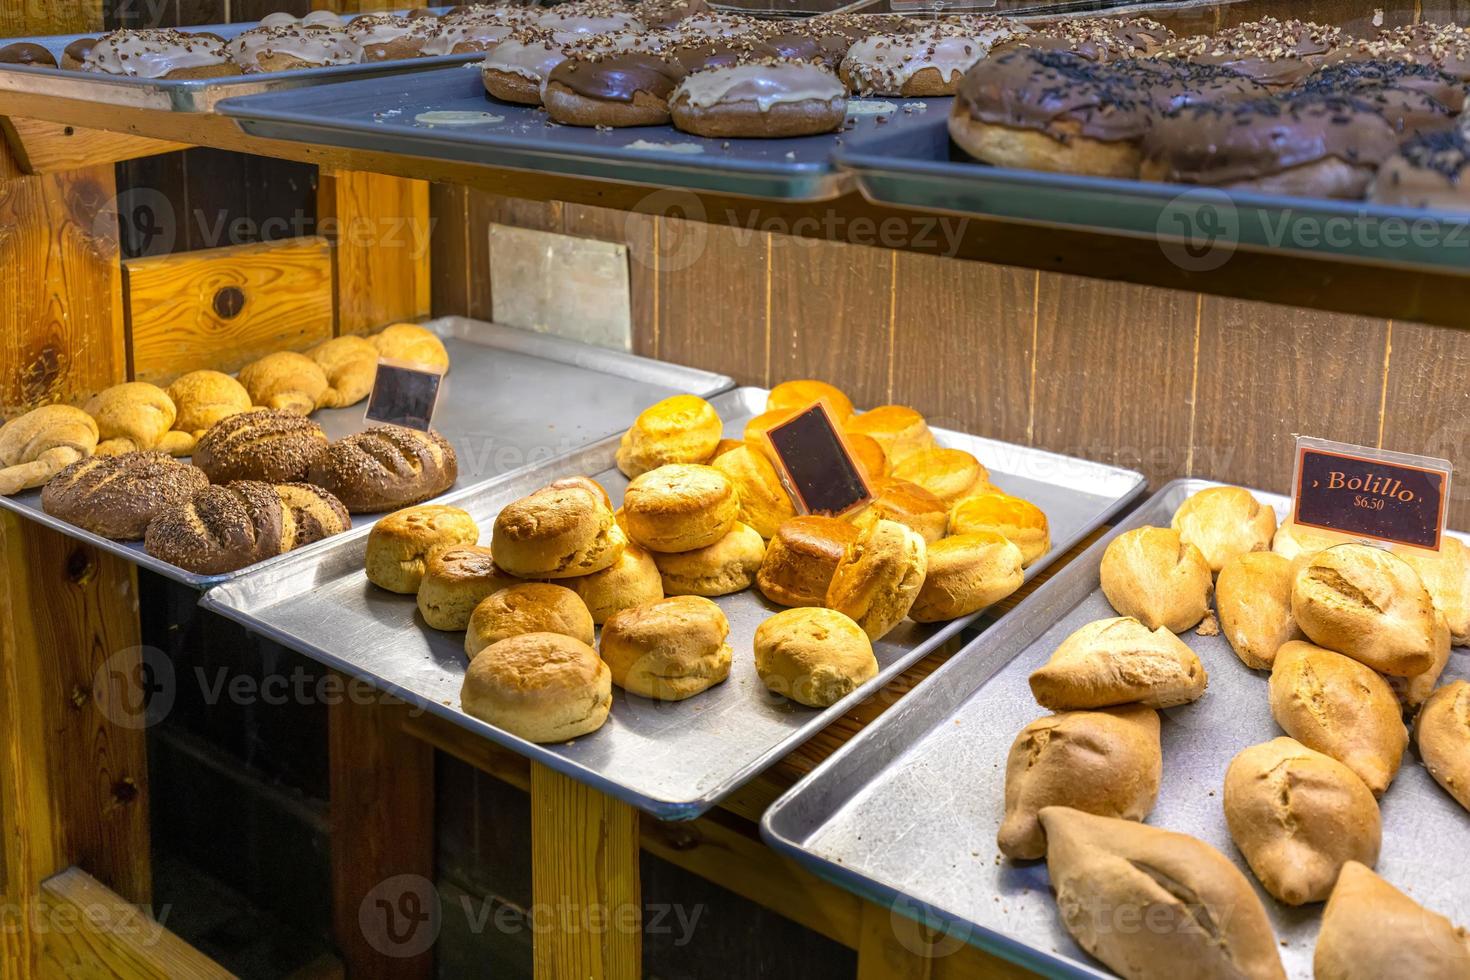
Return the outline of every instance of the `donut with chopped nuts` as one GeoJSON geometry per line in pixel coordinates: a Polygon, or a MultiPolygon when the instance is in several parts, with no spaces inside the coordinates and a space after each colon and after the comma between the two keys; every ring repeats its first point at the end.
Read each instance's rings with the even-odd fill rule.
{"type": "Polygon", "coordinates": [[[560,4],[547,10],[536,19],[536,25],[568,34],[597,35],[627,31],[643,31],[644,25],[622,4],[605,0],[576,0],[560,4]]]}
{"type": "Polygon", "coordinates": [[[1324,63],[1338,50],[1351,45],[1352,38],[1337,28],[1293,19],[1284,21],[1269,16],[1210,34],[1181,39],[1164,46],[1163,53],[1201,63],[1222,66],[1245,75],[1262,84],[1277,88],[1290,86],[1324,63]]]}
{"type": "Polygon", "coordinates": [[[374,62],[409,59],[419,57],[423,46],[435,32],[430,22],[391,14],[368,14],[353,18],[345,27],[349,37],[362,48],[364,62],[374,62]]]}
{"type": "Polygon", "coordinates": [[[362,47],[343,30],[337,28],[288,26],[278,27],[262,26],[242,32],[227,44],[226,49],[231,59],[247,74],[307,69],[359,63],[363,57],[362,47]]]}
{"type": "Polygon", "coordinates": [[[522,8],[481,7],[461,16],[437,21],[431,24],[430,35],[420,47],[420,54],[428,57],[489,51],[520,27],[529,25],[531,16],[522,8]]]}
{"type": "Polygon", "coordinates": [[[1420,24],[1383,30],[1374,38],[1354,40],[1334,54],[1334,59],[1389,61],[1407,61],[1434,67],[1464,81],[1470,81],[1470,31],[1456,24],[1420,24]]]}
{"type": "Polygon", "coordinates": [[[1141,58],[1153,56],[1175,39],[1172,30],[1156,21],[1142,17],[1128,18],[1087,17],[1065,19],[1035,30],[1031,33],[1001,42],[992,47],[992,54],[1024,47],[1068,52],[1092,61],[1107,62],[1125,58],[1141,58]]]}
{"type": "Polygon", "coordinates": [[[706,13],[711,9],[705,0],[644,0],[635,7],[635,17],[649,30],[661,30],[674,27],[687,18],[706,13]]]}
{"type": "Polygon", "coordinates": [[[1465,82],[1431,64],[1407,60],[1346,59],[1324,66],[1305,78],[1296,88],[1304,90],[1352,94],[1370,98],[1382,90],[1408,91],[1428,96],[1450,113],[1458,113],[1463,110],[1467,94],[1465,82]]]}
{"type": "Polygon", "coordinates": [[[542,86],[551,71],[572,55],[628,50],[649,46],[650,42],[642,35],[630,31],[598,36],[573,34],[542,27],[524,27],[511,33],[488,52],[481,66],[482,81],[489,95],[506,102],[529,105],[542,105],[542,86]]]}
{"type": "Polygon", "coordinates": [[[542,92],[542,100],[552,120],[565,125],[615,127],[662,125],[670,121],[668,100],[686,73],[675,58],[651,52],[634,50],[622,52],[575,54],[555,67],[547,76],[542,92]]]}
{"type": "Polygon", "coordinates": [[[772,50],[775,56],[824,64],[835,71],[839,69],[854,41],[850,35],[825,23],[826,18],[812,18],[802,22],[768,21],[759,33],[760,41],[772,50]]]}
{"type": "Polygon", "coordinates": [[[681,131],[710,138],[787,138],[835,131],[843,125],[846,111],[846,87],[829,67],[792,60],[767,58],[694,72],[680,82],[669,102],[673,125],[681,131]]]}
{"type": "Polygon", "coordinates": [[[1192,104],[1239,101],[1270,96],[1271,90],[1247,77],[1220,66],[1200,64],[1178,58],[1138,58],[1111,63],[1111,67],[1134,78],[1158,112],[1167,112],[1192,104]]]}
{"type": "Polygon", "coordinates": [[[716,68],[723,68],[759,60],[775,60],[778,56],[774,48],[762,41],[749,36],[726,38],[704,38],[690,40],[668,49],[667,54],[677,60],[686,73],[693,73],[716,68]]]}
{"type": "Polygon", "coordinates": [[[1024,33],[1027,29],[1011,25],[999,18],[993,18],[993,23],[961,26],[940,25],[912,34],[872,35],[852,44],[838,72],[851,91],[861,94],[895,97],[935,97],[955,94],[966,71],[986,56],[992,44],[1024,33]]]}
{"type": "Polygon", "coordinates": [[[213,34],[193,34],[171,29],[115,30],[100,37],[86,53],[80,69],[104,74],[146,79],[196,79],[238,75],[242,71],[227,55],[224,42],[213,34]]]}

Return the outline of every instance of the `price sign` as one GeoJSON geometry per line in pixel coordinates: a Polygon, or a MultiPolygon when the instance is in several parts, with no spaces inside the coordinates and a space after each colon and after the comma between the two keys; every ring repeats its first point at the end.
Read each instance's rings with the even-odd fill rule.
{"type": "Polygon", "coordinates": [[[1297,443],[1296,472],[1294,482],[1293,519],[1296,524],[1376,541],[1438,551],[1444,531],[1452,468],[1446,460],[1404,454],[1299,436],[1297,443]]]}
{"type": "Polygon", "coordinates": [[[800,514],[840,515],[871,500],[872,494],[862,470],[854,460],[828,410],[822,402],[817,402],[768,430],[765,435],[787,490],[800,514]]]}
{"type": "Polygon", "coordinates": [[[428,431],[436,405],[442,380],[442,374],[409,364],[383,359],[378,362],[373,388],[369,397],[365,415],[367,420],[428,431]]]}

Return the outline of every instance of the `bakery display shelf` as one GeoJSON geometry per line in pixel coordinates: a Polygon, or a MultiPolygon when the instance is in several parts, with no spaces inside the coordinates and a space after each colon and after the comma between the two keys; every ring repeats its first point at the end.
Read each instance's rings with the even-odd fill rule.
{"type": "MultiPolygon", "coordinates": [[[[709,396],[733,388],[733,380],[725,376],[462,317],[446,317],[423,324],[442,337],[452,362],[441,388],[432,425],[455,447],[460,475],[451,493],[468,491],[520,469],[572,452],[626,428],[649,403],[680,392],[709,396]]],[[[209,575],[192,573],[145,553],[142,542],[120,542],[102,538],[43,512],[38,489],[0,500],[0,506],[194,588],[205,590],[248,572],[317,553],[336,539],[328,539],[234,572],[209,575]]],[[[364,418],[365,401],[352,407],[314,412],[312,417],[333,441],[371,426],[364,418]]],[[[367,528],[381,515],[354,515],[352,528],[367,528]]]]}
{"type": "MultiPolygon", "coordinates": [[[[664,819],[694,819],[967,625],[974,617],[928,626],[905,622],[873,646],[880,668],[877,676],[828,709],[810,709],[768,693],[755,671],[752,653],[755,628],[779,609],[753,589],[716,600],[729,620],[734,659],[728,680],[688,700],[670,703],[635,697],[615,688],[611,716],[600,731],[568,743],[536,746],[461,712],[460,690],[466,666],[462,632],[436,632],[422,623],[412,596],[393,594],[369,584],[363,569],[368,535],[354,532],[311,554],[293,556],[206,593],[203,605],[310,657],[372,683],[409,703],[664,819]]],[[[1049,515],[1053,548],[1026,571],[1029,578],[1142,495],[1144,480],[1137,472],[950,431],[935,430],[941,444],[969,450],[986,464],[996,485],[1032,500],[1049,515]]],[[[617,436],[564,458],[442,501],[468,509],[488,543],[494,518],[502,507],[561,476],[588,474],[601,482],[619,505],[628,482],[614,467],[617,436]]],[[[741,438],[746,421],[765,409],[766,390],[742,387],[711,400],[731,438],[741,438]]]]}
{"type": "Polygon", "coordinates": [[[995,167],[973,161],[951,145],[944,113],[932,111],[901,133],[881,132],[846,140],[833,156],[838,167],[851,174],[864,197],[877,204],[941,211],[1160,240],[1168,257],[1187,270],[1207,272],[1223,266],[1234,249],[1285,251],[1311,257],[1349,260],[1443,272],[1470,273],[1470,215],[1334,200],[1304,198],[1193,186],[995,167]]]}
{"type": "MultiPolygon", "coordinates": [[[[0,98],[5,92],[24,93],[137,108],[189,113],[211,112],[222,98],[315,86],[350,79],[371,78],[452,66],[483,60],[483,53],[449,55],[203,79],[149,79],[107,75],[96,72],[0,63],[0,98]]],[[[50,50],[60,64],[62,51],[76,39],[99,36],[101,31],[82,34],[6,37],[3,43],[32,42],[50,50]]],[[[184,33],[212,32],[228,40],[260,24],[256,22],[178,27],[184,33]]],[[[405,13],[406,9],[371,13],[405,13]]],[[[430,7],[441,12],[448,7],[430,7]]]]}
{"type": "Polygon", "coordinates": [[[393,153],[566,176],[611,180],[671,189],[718,192],[782,200],[818,200],[837,196],[844,188],[831,162],[832,151],[846,141],[881,130],[908,131],[927,116],[943,118],[951,99],[853,100],[849,132],[787,139],[708,139],[681,133],[668,126],[597,128],[555,125],[541,108],[498,103],[485,93],[477,64],[429,72],[370,79],[315,90],[303,89],[232,99],[217,106],[219,113],[234,118],[246,133],[256,137],[393,153]],[[425,120],[425,113],[463,114],[455,125],[425,120]],[[872,112],[881,102],[894,107],[881,113],[872,112]]]}
{"type": "MultiPolygon", "coordinates": [[[[1026,724],[1049,713],[1033,699],[1027,679],[1072,631],[1093,620],[1116,615],[1099,588],[1098,568],[1109,541],[1133,527],[1168,524],[1175,510],[1191,494],[1215,483],[1184,479],[1170,483],[934,674],[777,801],[762,819],[762,835],[773,847],[834,882],[1047,976],[1090,977],[1111,976],[1073,941],[1060,921],[1044,861],[1016,863],[1001,857],[995,839],[1002,818],[1006,759],[1013,740],[1026,724]]],[[[1159,799],[1147,823],[1197,837],[1229,856],[1256,886],[1276,931],[1288,976],[1310,980],[1321,904],[1292,909],[1262,891],[1230,839],[1221,802],[1226,766],[1240,750],[1279,736],[1268,705],[1267,676],[1244,667],[1223,635],[1208,636],[1183,635],[1205,664],[1209,683],[1205,695],[1195,703],[1161,712],[1164,767],[1159,799]]],[[[1470,816],[1431,778],[1411,749],[1381,804],[1384,839],[1377,872],[1420,902],[1457,921],[1470,921],[1470,871],[1443,856],[1470,847],[1470,816]]],[[[1442,682],[1470,676],[1470,655],[1456,648],[1442,682]]],[[[1256,492],[1258,498],[1286,514],[1287,498],[1256,492]]]]}

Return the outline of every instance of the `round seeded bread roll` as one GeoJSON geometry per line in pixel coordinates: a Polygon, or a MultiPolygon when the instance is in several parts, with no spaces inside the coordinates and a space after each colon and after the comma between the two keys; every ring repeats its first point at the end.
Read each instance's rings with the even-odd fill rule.
{"type": "Polygon", "coordinates": [[[873,641],[881,639],[907,616],[921,589],[925,578],[927,549],[923,538],[902,524],[879,519],[860,534],[844,553],[835,570],[824,605],[852,618],[873,641]]]}
{"type": "Polygon", "coordinates": [[[1293,572],[1292,562],[1274,552],[1259,551],[1238,555],[1226,562],[1216,582],[1216,600],[1221,630],[1242,662],[1253,669],[1270,670],[1277,649],[1286,642],[1304,638],[1291,611],[1293,572]]]}
{"type": "Polygon", "coordinates": [[[685,552],[709,546],[726,536],[733,528],[739,517],[739,502],[734,487],[724,473],[710,466],[686,464],[670,464],[648,472],[634,479],[625,491],[623,508],[629,536],[650,551],[665,553],[685,552]]]}
{"type": "Polygon", "coordinates": [[[454,631],[465,629],[476,606],[487,596],[502,589],[519,584],[519,580],[495,566],[491,549],[475,545],[466,545],[446,548],[430,553],[425,561],[424,572],[417,593],[417,606],[427,625],[437,630],[454,631]]]}
{"type": "Polygon", "coordinates": [[[1470,645],[1470,550],[1460,539],[1445,535],[1438,553],[1403,547],[1396,547],[1392,550],[1417,572],[1437,609],[1444,614],[1454,646],[1470,645]]]}
{"type": "Polygon", "coordinates": [[[1151,630],[1163,627],[1175,633],[1187,631],[1200,622],[1208,612],[1213,583],[1209,566],[1197,547],[1183,541],[1176,530],[1154,527],[1140,527],[1119,535],[1106,548],[1100,566],[1101,587],[1113,608],[1121,614],[1135,618],[1151,630]]]}
{"type": "Polygon", "coordinates": [[[1046,840],[1037,814],[1046,806],[1066,806],[1097,815],[1144,821],[1156,803],[1162,772],[1159,716],[1154,709],[1134,704],[1090,711],[1063,712],[1034,720],[1018,734],[1008,754],[1005,787],[1005,814],[996,841],[1001,852],[1013,860],[1031,860],[1046,856],[1046,840]]]}
{"type": "Polygon", "coordinates": [[[1376,796],[1383,795],[1399,769],[1408,738],[1397,699],[1383,677],[1357,661],[1306,642],[1292,640],[1278,649],[1270,678],[1269,697],[1273,717],[1281,728],[1303,745],[1334,758],[1356,773],[1376,796]]]}
{"type": "Polygon", "coordinates": [[[987,469],[971,454],[962,450],[947,448],[933,448],[913,453],[892,468],[891,475],[894,479],[906,481],[919,486],[941,500],[947,507],[964,498],[992,490],[987,469]]]}
{"type": "Polygon", "coordinates": [[[595,623],[601,625],[618,612],[665,598],[660,572],[651,553],[630,541],[617,562],[602,571],[572,579],[560,580],[563,584],[575,590],[585,603],[595,623]]]}
{"type": "Polygon", "coordinates": [[[1029,501],[995,490],[968,496],[954,504],[949,514],[948,533],[955,535],[989,531],[1000,533],[1019,547],[1027,567],[1050,550],[1049,524],[1044,512],[1029,501]]]}
{"type": "Polygon", "coordinates": [[[492,537],[492,548],[498,564],[514,576],[530,579],[544,578],[553,579],[572,578],[597,572],[614,564],[626,546],[626,538],[607,505],[590,489],[579,486],[546,487],[504,507],[496,517],[492,537]]]}
{"type": "Polygon", "coordinates": [[[842,613],[819,607],[787,609],[765,620],[757,629],[754,640],[754,655],[757,674],[769,690],[811,707],[827,707],[837,702],[877,675],[879,668],[868,636],[858,624],[842,613]]]}
{"type": "Polygon", "coordinates": [[[597,730],[606,721],[611,705],[611,677],[609,669],[587,643],[556,633],[531,633],[508,638],[479,653],[467,669],[460,697],[464,712],[531,742],[546,743],[566,741],[597,730]]]}
{"type": "Polygon", "coordinates": [[[937,622],[966,616],[981,610],[1013,593],[1024,581],[1021,550],[1002,535],[991,531],[949,537],[928,546],[925,581],[908,616],[916,622],[937,622]]]}
{"type": "Polygon", "coordinates": [[[788,411],[801,409],[824,399],[834,422],[840,424],[854,413],[852,402],[846,394],[836,387],[821,381],[804,379],[782,382],[771,389],[767,400],[766,411],[788,411]]]}
{"type": "Polygon", "coordinates": [[[711,458],[721,437],[723,426],[716,412],[710,404],[695,395],[677,395],[656,403],[641,413],[623,437],[617,455],[617,466],[628,478],[635,478],[649,471],[670,463],[704,463],[711,458]]]}
{"type": "Polygon", "coordinates": [[[194,449],[192,461],[216,484],[239,480],[254,480],[273,483],[304,482],[312,465],[329,447],[327,436],[321,427],[309,419],[288,412],[262,410],[234,414],[217,421],[200,437],[194,449]]]}
{"type": "Polygon", "coordinates": [[[1157,708],[1172,707],[1194,701],[1204,694],[1208,675],[1195,652],[1163,627],[1151,631],[1134,618],[1122,617],[1095,621],[1076,630],[1057,648],[1046,664],[1032,673],[1028,682],[1039,704],[1054,711],[1098,708],[1134,702],[1157,708]]]}
{"type": "Polygon", "coordinates": [[[784,522],[770,541],[756,579],[760,591],[771,601],[780,605],[794,607],[819,606],[823,604],[834,572],[848,546],[858,538],[859,530],[846,520],[818,515],[806,515],[784,522]]]}
{"type": "Polygon", "coordinates": [[[1287,736],[1242,750],[1232,761],[1225,776],[1223,805],[1231,836],[1267,892],[1291,906],[1327,900],[1345,862],[1358,861],[1371,866],[1376,864],[1381,844],[1381,820],[1378,805],[1371,791],[1353,771],[1331,757],[1312,750],[1287,736]]]}
{"type": "Polygon", "coordinates": [[[764,539],[771,538],[782,523],[796,516],[795,509],[774,467],[766,456],[748,445],[741,445],[715,457],[710,465],[724,474],[735,488],[739,503],[740,520],[751,527],[764,539]]]}
{"type": "Polygon", "coordinates": [[[630,693],[655,700],[676,701],[691,697],[727,679],[733,653],[726,642],[730,626],[721,609],[708,599],[692,596],[668,598],[619,612],[604,624],[600,645],[601,655],[612,671],[613,682],[630,693]]]}
{"type": "Polygon", "coordinates": [[[1170,526],[1180,534],[1182,540],[1199,548],[1212,572],[1219,572],[1227,560],[1239,554],[1269,549],[1276,530],[1276,515],[1272,508],[1261,503],[1246,490],[1236,487],[1212,487],[1197,492],[1184,501],[1175,513],[1170,526]]]}
{"type": "Polygon", "coordinates": [[[563,586],[544,583],[519,583],[492,593],[475,606],[467,625],[464,647],[466,655],[472,660],[484,649],[509,637],[531,633],[558,633],[590,645],[594,642],[595,626],[586,605],[576,593],[563,586]]]}
{"type": "Polygon", "coordinates": [[[874,497],[867,505],[847,515],[848,519],[861,530],[870,527],[879,520],[887,520],[902,524],[921,536],[929,544],[944,538],[948,524],[948,511],[943,501],[918,485],[904,481],[889,478],[880,481],[873,487],[874,497]]]}
{"type": "Polygon", "coordinates": [[[389,514],[375,523],[368,537],[365,562],[368,579],[380,587],[403,594],[415,594],[422,581],[428,557],[436,550],[462,545],[473,545],[478,541],[479,531],[471,516],[460,508],[442,505],[419,505],[389,514]]]}
{"type": "Polygon", "coordinates": [[[923,416],[912,408],[896,405],[886,405],[849,417],[843,424],[846,431],[869,436],[881,446],[891,466],[896,466],[913,453],[935,447],[935,440],[923,416]]]}
{"type": "Polygon", "coordinates": [[[1415,723],[1415,741],[1426,768],[1437,782],[1463,807],[1470,812],[1470,682],[1458,680],[1437,689],[1424,705],[1415,723]]]}
{"type": "Polygon", "coordinates": [[[664,594],[669,596],[692,595],[712,598],[741,591],[752,586],[765,554],[765,542],[755,530],[743,523],[737,523],[731,532],[714,544],[694,551],[673,554],[654,553],[654,561],[661,575],[664,594]]]}
{"type": "Polygon", "coordinates": [[[1360,863],[1350,862],[1343,867],[1338,883],[1325,907],[1314,952],[1313,973],[1315,980],[1380,980],[1384,978],[1414,978],[1418,980],[1459,980],[1470,975],[1470,932],[1441,915],[1422,906],[1360,863]]]}
{"type": "Polygon", "coordinates": [[[1410,677],[1429,671],[1435,660],[1435,607],[1417,573],[1405,561],[1381,549],[1350,543],[1322,550],[1299,568],[1292,588],[1292,610],[1301,629],[1315,644],[1351,657],[1382,673],[1410,677]]]}

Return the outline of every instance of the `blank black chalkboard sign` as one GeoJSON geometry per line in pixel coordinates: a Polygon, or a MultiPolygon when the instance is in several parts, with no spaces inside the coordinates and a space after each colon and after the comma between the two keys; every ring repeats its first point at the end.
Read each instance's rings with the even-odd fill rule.
{"type": "Polygon", "coordinates": [[[820,401],[767,431],[766,437],[774,453],[784,483],[798,511],[804,514],[838,515],[871,500],[872,494],[862,470],[853,459],[825,406],[820,401]]]}
{"type": "Polygon", "coordinates": [[[389,360],[379,360],[373,388],[369,398],[365,414],[367,420],[428,431],[436,405],[442,378],[440,373],[389,360]]]}

